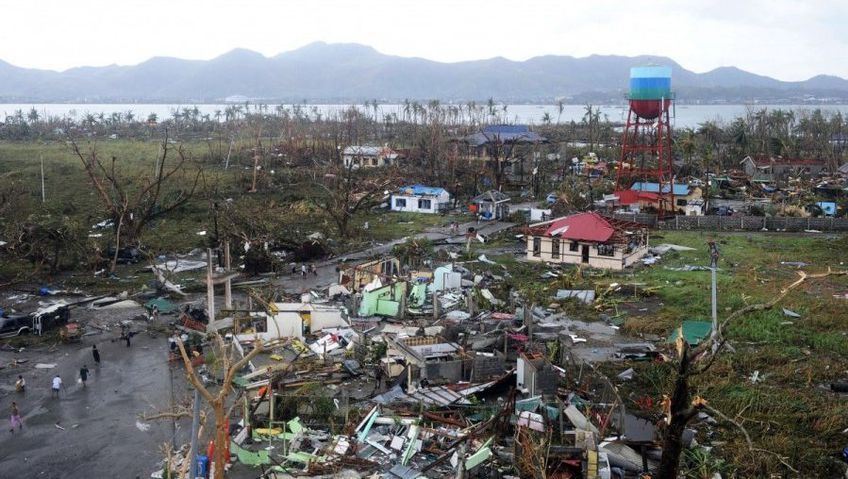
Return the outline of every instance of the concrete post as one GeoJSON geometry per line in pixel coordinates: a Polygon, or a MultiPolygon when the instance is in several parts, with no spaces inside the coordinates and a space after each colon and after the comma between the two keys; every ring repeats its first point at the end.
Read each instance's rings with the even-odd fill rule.
{"type": "MultiPolygon", "coordinates": [[[[231,279],[228,278],[225,283],[225,307],[228,309],[232,309],[232,290],[231,279]]],[[[229,275],[231,271],[231,260],[230,245],[229,241],[225,241],[224,246],[225,268],[225,274],[229,275]]]]}
{"type": "Polygon", "coordinates": [[[207,247],[207,313],[210,325],[215,319],[214,292],[213,275],[212,249],[207,247]]]}
{"type": "Polygon", "coordinates": [[[717,279],[716,277],[717,263],[719,255],[718,249],[715,242],[711,241],[709,243],[711,258],[711,301],[712,329],[710,337],[714,341],[718,334],[717,329],[718,325],[717,316],[717,279]]]}

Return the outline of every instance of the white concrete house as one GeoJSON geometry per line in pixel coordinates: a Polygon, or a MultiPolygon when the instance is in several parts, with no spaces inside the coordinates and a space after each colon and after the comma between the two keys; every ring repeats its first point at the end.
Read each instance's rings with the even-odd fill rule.
{"type": "Polygon", "coordinates": [[[314,304],[313,303],[270,303],[269,313],[253,313],[252,315],[255,332],[237,335],[239,340],[250,340],[257,336],[264,341],[269,341],[280,338],[297,338],[302,339],[305,335],[314,334],[328,328],[350,327],[349,323],[344,319],[341,308],[320,304],[314,304]]]}
{"type": "Polygon", "coordinates": [[[533,261],[542,261],[550,263],[575,264],[602,269],[621,270],[635,263],[648,252],[648,233],[644,225],[603,217],[593,212],[586,212],[529,225],[526,232],[527,244],[527,259],[533,261]]]}
{"type": "Polygon", "coordinates": [[[450,208],[450,204],[451,200],[450,195],[447,191],[439,187],[432,187],[421,185],[414,185],[402,187],[390,197],[390,209],[393,211],[427,213],[437,213],[450,208]]]}
{"type": "Polygon", "coordinates": [[[387,166],[394,164],[400,155],[387,146],[380,147],[378,146],[347,146],[342,152],[343,163],[345,167],[362,168],[367,168],[387,166]]]}

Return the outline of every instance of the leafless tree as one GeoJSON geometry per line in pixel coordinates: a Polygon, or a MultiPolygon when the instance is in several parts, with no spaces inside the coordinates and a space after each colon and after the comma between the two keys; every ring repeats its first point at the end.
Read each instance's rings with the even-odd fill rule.
{"type": "Polygon", "coordinates": [[[150,221],[163,216],[182,206],[191,199],[197,187],[200,176],[200,168],[193,176],[187,172],[186,165],[189,156],[181,146],[176,147],[176,159],[172,160],[173,155],[169,155],[174,148],[170,145],[167,130],[156,159],[152,175],[132,176],[128,173],[119,171],[117,158],[113,156],[110,161],[105,161],[99,156],[95,144],[84,152],[74,140],[70,139],[71,148],[74,154],[80,161],[105,210],[113,223],[114,233],[114,250],[111,261],[110,272],[114,272],[122,244],[133,243],[139,239],[144,228],[150,221]]]}
{"type": "Polygon", "coordinates": [[[226,444],[228,432],[226,428],[227,420],[226,401],[233,390],[231,384],[234,378],[249,362],[253,358],[264,350],[261,340],[257,340],[253,349],[243,357],[234,361],[232,345],[226,345],[220,335],[216,333],[212,335],[216,351],[216,357],[220,359],[223,373],[223,384],[215,395],[208,389],[193,367],[192,362],[181,340],[176,341],[185,366],[187,379],[196,388],[200,395],[212,408],[215,418],[214,460],[215,468],[214,479],[223,479],[225,461],[224,452],[227,448],[226,444]]]}
{"type": "Polygon", "coordinates": [[[350,222],[354,215],[377,203],[382,197],[384,191],[399,186],[400,178],[393,169],[385,169],[374,175],[369,175],[364,172],[354,170],[352,163],[346,167],[338,164],[331,165],[323,169],[323,176],[312,181],[313,189],[311,202],[326,214],[333,222],[340,237],[344,238],[350,235],[350,222]]]}

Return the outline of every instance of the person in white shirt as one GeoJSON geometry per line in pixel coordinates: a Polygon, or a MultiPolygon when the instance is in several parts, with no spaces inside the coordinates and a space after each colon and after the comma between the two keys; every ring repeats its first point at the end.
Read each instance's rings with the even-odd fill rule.
{"type": "Polygon", "coordinates": [[[58,374],[53,378],[52,383],[52,392],[53,396],[58,398],[60,390],[61,388],[62,390],[63,385],[61,377],[58,374]]]}

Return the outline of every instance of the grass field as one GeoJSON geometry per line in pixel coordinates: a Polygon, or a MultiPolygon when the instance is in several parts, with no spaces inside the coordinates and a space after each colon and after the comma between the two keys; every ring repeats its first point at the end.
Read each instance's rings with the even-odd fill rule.
{"type": "MultiPolygon", "coordinates": [[[[839,470],[834,457],[846,444],[844,429],[848,428],[848,402],[826,389],[830,382],[848,379],[848,300],[833,298],[834,294],[848,292],[848,277],[842,276],[810,281],[791,293],[776,308],[747,315],[730,324],[726,333],[736,351],[724,353],[708,372],[695,378],[693,393],[705,397],[711,405],[744,425],[751,435],[756,447],[776,452],[802,472],[802,477],[832,477],[839,470]],[[800,314],[800,319],[788,317],[781,311],[784,307],[800,314]],[[757,370],[761,380],[755,383],[749,379],[757,370]]],[[[662,232],[662,238],[653,238],[652,245],[663,242],[695,247],[695,251],[669,254],[653,267],[637,269],[627,280],[658,287],[656,294],[661,307],[650,315],[625,317],[624,330],[631,334],[651,333],[665,336],[684,319],[710,320],[710,273],[706,271],[677,272],[665,268],[710,264],[706,240],[717,239],[720,251],[718,282],[719,320],[736,308],[769,300],[784,286],[797,279],[796,267],[780,263],[805,261],[804,271],[810,273],[846,269],[848,239],[821,235],[749,234],[723,234],[680,232],[662,232]]],[[[712,439],[720,444],[711,455],[726,459],[741,477],[765,477],[788,472],[772,455],[749,452],[742,434],[731,425],[722,424],[712,439]]],[[[636,380],[623,386],[630,400],[647,395],[656,399],[669,392],[672,373],[669,364],[634,363],[616,367],[620,369],[632,366],[638,371],[636,380]]]]}

